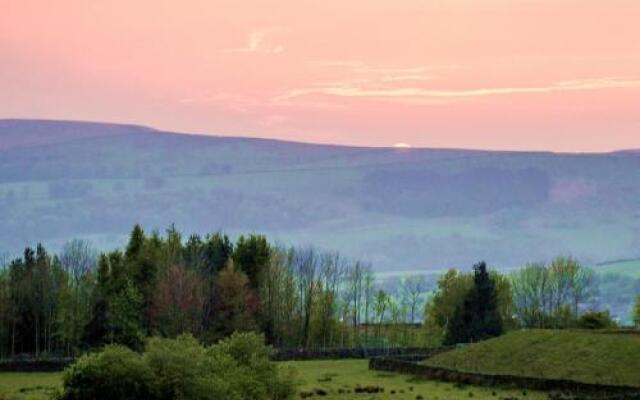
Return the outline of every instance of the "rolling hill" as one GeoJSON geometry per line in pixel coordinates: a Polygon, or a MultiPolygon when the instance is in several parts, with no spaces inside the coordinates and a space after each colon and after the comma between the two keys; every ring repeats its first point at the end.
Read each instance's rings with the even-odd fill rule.
{"type": "Polygon", "coordinates": [[[223,230],[233,235],[249,231],[266,233],[283,243],[301,245],[312,244],[371,261],[378,270],[440,269],[452,266],[467,267],[481,258],[498,267],[514,267],[528,261],[547,260],[559,254],[576,256],[586,264],[640,256],[640,154],[633,152],[598,154],[559,154],[544,152],[502,152],[438,149],[362,148],[298,143],[261,139],[178,134],[136,126],[62,121],[0,120],[0,252],[16,253],[24,246],[40,240],[55,248],[71,237],[87,237],[102,249],[122,244],[133,222],[161,230],[173,223],[185,233],[223,230]]]}
{"type": "Polygon", "coordinates": [[[581,382],[640,387],[640,375],[637,370],[640,366],[640,334],[627,334],[599,333],[591,331],[546,330],[523,330],[512,332],[500,337],[473,344],[434,356],[424,363],[429,365],[469,372],[561,379],[567,379],[581,382]]]}

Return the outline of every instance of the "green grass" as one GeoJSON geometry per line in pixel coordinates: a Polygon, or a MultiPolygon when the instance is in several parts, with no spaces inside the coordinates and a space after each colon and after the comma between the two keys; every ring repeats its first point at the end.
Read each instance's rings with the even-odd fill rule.
{"type": "Polygon", "coordinates": [[[640,278],[640,260],[632,260],[628,261],[623,261],[604,264],[598,265],[593,267],[596,272],[603,274],[609,273],[622,275],[638,279],[640,278]]]}
{"type": "Polygon", "coordinates": [[[368,360],[333,360],[331,361],[304,361],[291,363],[297,369],[301,383],[300,392],[312,392],[316,389],[321,389],[327,391],[327,396],[314,396],[310,399],[342,400],[365,399],[381,399],[414,400],[421,397],[429,400],[484,399],[500,399],[504,398],[537,399],[546,398],[546,393],[472,386],[458,386],[448,383],[416,379],[411,376],[400,374],[368,370],[368,360]],[[384,388],[384,393],[368,394],[357,394],[353,392],[356,385],[365,386],[379,386],[384,388]],[[527,393],[525,398],[522,393],[527,393]]]}
{"type": "MultiPolygon", "coordinates": [[[[365,399],[379,399],[414,400],[420,396],[429,400],[442,400],[471,399],[475,400],[511,398],[530,399],[534,400],[547,398],[545,393],[528,391],[469,386],[461,387],[452,384],[433,381],[418,380],[410,376],[368,370],[368,360],[342,360],[338,361],[307,361],[286,363],[297,369],[300,382],[300,392],[310,392],[316,389],[327,390],[327,396],[313,396],[312,399],[340,400],[365,399]],[[352,391],[358,385],[364,386],[373,385],[384,387],[384,393],[370,394],[356,394],[352,391]]],[[[0,400],[47,400],[49,393],[60,386],[61,373],[0,373],[0,400]]]]}
{"type": "Polygon", "coordinates": [[[427,365],[443,367],[472,372],[569,379],[589,383],[640,386],[640,335],[622,334],[611,334],[583,331],[563,331],[530,330],[513,332],[497,338],[474,344],[435,356],[426,361],[427,365]]]}
{"type": "Polygon", "coordinates": [[[49,395],[61,386],[61,373],[0,373],[0,400],[42,400],[49,399],[49,395]]]}

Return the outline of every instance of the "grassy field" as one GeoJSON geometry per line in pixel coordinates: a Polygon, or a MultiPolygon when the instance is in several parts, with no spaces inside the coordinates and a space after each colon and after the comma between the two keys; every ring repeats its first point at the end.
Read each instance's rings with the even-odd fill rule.
{"type": "Polygon", "coordinates": [[[441,354],[426,361],[428,365],[450,368],[463,371],[551,378],[562,378],[591,383],[640,386],[640,335],[620,334],[609,334],[581,331],[561,331],[530,330],[513,332],[506,335],[441,354]]]}
{"type": "Polygon", "coordinates": [[[61,373],[0,373],[0,400],[44,400],[49,399],[49,395],[61,386],[61,373]]]}
{"type": "MultiPolygon", "coordinates": [[[[413,400],[418,399],[441,400],[472,399],[501,399],[505,398],[536,399],[546,399],[545,393],[526,391],[497,389],[470,386],[462,387],[435,381],[416,380],[410,376],[372,371],[368,370],[368,360],[343,360],[341,361],[305,361],[288,363],[296,368],[300,382],[300,393],[296,398],[301,398],[304,394],[311,393],[319,389],[326,392],[325,396],[315,395],[309,398],[320,398],[328,400],[379,399],[413,400]],[[378,386],[384,388],[384,393],[353,393],[358,385],[363,386],[378,386]]],[[[60,385],[61,373],[0,373],[0,400],[47,400],[49,394],[60,385]]]]}
{"type": "Polygon", "coordinates": [[[292,363],[298,371],[301,384],[301,396],[318,391],[326,391],[326,396],[314,396],[309,398],[320,398],[329,400],[376,399],[391,399],[404,400],[427,399],[431,400],[480,399],[495,399],[512,398],[541,399],[546,398],[546,394],[538,392],[499,389],[471,386],[462,387],[447,383],[433,381],[419,380],[407,375],[368,370],[368,360],[342,360],[338,361],[304,361],[292,363]],[[383,393],[354,393],[357,386],[363,387],[367,386],[385,388],[383,393]]]}

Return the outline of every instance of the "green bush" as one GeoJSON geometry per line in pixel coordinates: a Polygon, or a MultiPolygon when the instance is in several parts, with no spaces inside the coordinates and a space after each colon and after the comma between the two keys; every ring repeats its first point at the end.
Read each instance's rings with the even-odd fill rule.
{"type": "Polygon", "coordinates": [[[150,339],[145,348],[144,359],[155,375],[154,381],[157,391],[159,400],[185,399],[198,398],[196,394],[200,377],[203,373],[203,368],[205,361],[205,350],[196,339],[188,335],[183,335],[174,340],[155,338],[150,339]]]}
{"type": "Polygon", "coordinates": [[[294,396],[297,382],[294,369],[279,366],[269,359],[272,349],[264,344],[264,337],[252,333],[236,333],[211,347],[204,347],[192,336],[186,335],[173,339],[152,338],[148,341],[143,355],[139,355],[126,348],[118,346],[108,346],[102,352],[83,356],[65,372],[60,400],[218,400],[285,400],[294,396]]]}
{"type": "Polygon", "coordinates": [[[591,311],[582,315],[578,320],[578,327],[582,329],[599,329],[612,328],[618,326],[615,322],[611,317],[608,311],[591,311]]]}
{"type": "Polygon", "coordinates": [[[85,355],[81,357],[65,371],[63,378],[64,391],[60,396],[60,400],[146,400],[155,398],[155,392],[154,383],[155,377],[152,371],[140,355],[123,346],[112,345],[104,348],[101,352],[85,355]]]}
{"type": "Polygon", "coordinates": [[[261,399],[286,399],[295,392],[295,381],[291,375],[282,377],[278,366],[269,360],[273,348],[264,345],[264,337],[251,333],[236,333],[208,348],[209,369],[214,371],[214,375],[223,376],[227,382],[232,382],[234,398],[246,400],[261,399]]]}

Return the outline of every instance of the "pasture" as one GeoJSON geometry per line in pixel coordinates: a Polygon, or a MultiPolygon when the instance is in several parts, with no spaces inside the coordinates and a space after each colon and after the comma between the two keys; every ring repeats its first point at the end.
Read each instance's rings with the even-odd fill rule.
{"type": "MultiPolygon", "coordinates": [[[[475,400],[512,398],[529,399],[545,399],[547,394],[538,392],[469,386],[457,386],[452,384],[433,381],[418,380],[410,376],[368,370],[368,360],[332,360],[328,361],[299,361],[287,363],[294,366],[298,372],[300,388],[296,398],[323,399],[329,400],[380,399],[414,400],[418,399],[441,400],[471,399],[475,400]],[[366,393],[374,387],[383,388],[384,392],[366,393]],[[358,387],[363,388],[366,392],[356,393],[358,387]]],[[[0,373],[0,400],[46,400],[61,384],[61,373],[0,373]]]]}

